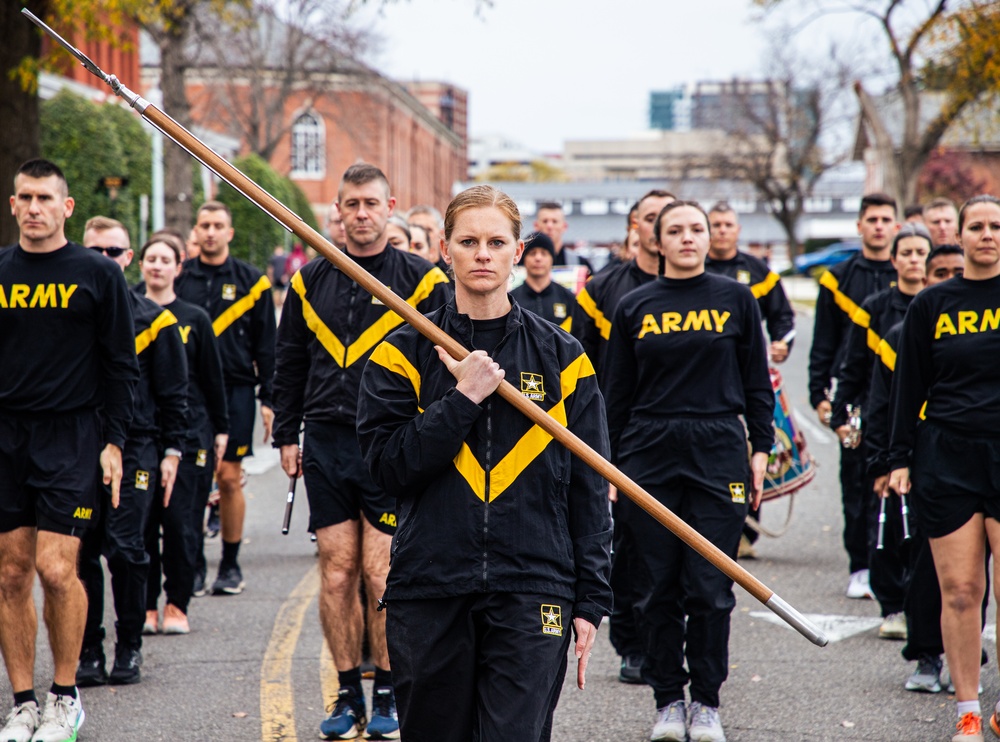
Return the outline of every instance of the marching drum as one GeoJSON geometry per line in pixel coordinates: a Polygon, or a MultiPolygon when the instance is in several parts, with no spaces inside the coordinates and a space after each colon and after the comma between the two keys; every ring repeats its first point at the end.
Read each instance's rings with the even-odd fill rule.
{"type": "MultiPolygon", "coordinates": [[[[770,453],[764,479],[762,502],[793,494],[812,480],[816,472],[815,463],[807,450],[804,435],[794,425],[792,408],[784,391],[781,373],[772,368],[769,373],[775,397],[775,407],[773,421],[775,440],[770,453]]],[[[747,515],[747,524],[756,531],[770,537],[778,537],[786,532],[792,518],[794,498],[790,498],[785,522],[780,529],[773,531],[764,527],[751,515],[747,515]]]]}
{"type": "Polygon", "coordinates": [[[791,406],[783,388],[783,382],[780,372],[775,369],[770,369],[770,377],[776,400],[773,421],[775,440],[769,456],[763,489],[762,502],[791,494],[810,482],[814,478],[816,471],[814,462],[807,450],[804,435],[795,427],[791,406]]]}

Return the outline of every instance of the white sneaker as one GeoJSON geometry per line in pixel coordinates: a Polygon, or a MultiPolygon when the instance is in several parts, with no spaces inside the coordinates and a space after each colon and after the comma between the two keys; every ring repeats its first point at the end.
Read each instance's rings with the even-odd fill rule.
{"type": "Polygon", "coordinates": [[[658,710],[656,723],[654,725],[650,738],[651,742],[685,742],[687,738],[686,709],[684,700],[674,701],[669,705],[658,710]]]}
{"type": "Polygon", "coordinates": [[[868,568],[851,573],[849,583],[846,592],[847,597],[853,599],[874,599],[874,595],[871,590],[870,585],[868,568]]]}
{"type": "Polygon", "coordinates": [[[25,703],[14,706],[4,721],[4,725],[0,731],[0,739],[4,742],[30,742],[40,723],[40,711],[36,702],[30,701],[25,703]]]}
{"type": "Polygon", "coordinates": [[[691,702],[690,717],[688,730],[690,742],[726,742],[726,740],[717,708],[704,705],[698,702],[691,702]]]}
{"type": "Polygon", "coordinates": [[[78,733],[85,717],[79,696],[73,697],[62,695],[57,696],[49,691],[40,724],[31,742],[76,742],[78,733]]]}
{"type": "Polygon", "coordinates": [[[879,628],[878,635],[880,639],[897,640],[907,640],[907,626],[905,617],[902,612],[898,612],[890,614],[884,618],[879,628]]]}

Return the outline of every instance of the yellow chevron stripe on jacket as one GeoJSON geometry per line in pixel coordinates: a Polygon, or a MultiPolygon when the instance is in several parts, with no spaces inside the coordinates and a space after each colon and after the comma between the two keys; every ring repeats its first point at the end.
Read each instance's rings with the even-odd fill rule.
{"type": "Polygon", "coordinates": [[[865,328],[868,328],[870,319],[868,313],[860,308],[851,298],[839,290],[839,282],[831,271],[826,271],[821,277],[819,281],[820,285],[830,290],[837,305],[851,320],[865,328]]]}
{"type": "Polygon", "coordinates": [[[216,336],[220,336],[235,322],[251,309],[267,290],[271,289],[271,283],[266,276],[262,276],[249,292],[231,305],[213,321],[213,330],[216,336]]]}
{"type": "Polygon", "coordinates": [[[580,307],[594,322],[601,336],[605,340],[609,340],[611,328],[611,323],[605,316],[601,310],[597,308],[596,304],[585,288],[577,295],[577,302],[580,307]]]}
{"type": "MultiPolygon", "coordinates": [[[[307,289],[301,277],[301,273],[296,273],[292,279],[291,286],[300,297],[303,307],[303,315],[307,325],[338,365],[345,368],[352,365],[383,340],[387,334],[404,322],[395,312],[387,311],[367,328],[345,351],[344,345],[320,318],[306,297],[307,289]]],[[[438,284],[448,283],[448,278],[439,268],[433,267],[421,280],[410,297],[405,300],[407,304],[415,308],[430,295],[438,284]]]]}
{"type": "MultiPolygon", "coordinates": [[[[552,440],[552,436],[537,425],[533,425],[520,439],[501,461],[491,468],[488,500],[486,489],[486,473],[467,444],[463,443],[462,447],[454,461],[455,466],[479,499],[489,502],[499,497],[544,450],[552,440]]],[[[581,354],[561,372],[560,383],[562,396],[561,401],[546,412],[563,426],[567,425],[565,402],[569,396],[575,392],[579,381],[596,373],[586,354],[581,354]]]]}
{"type": "Polygon", "coordinates": [[[896,352],[885,340],[881,340],[878,345],[876,353],[883,363],[889,370],[894,372],[896,360],[896,352]]]}
{"type": "MultiPolygon", "coordinates": [[[[421,375],[405,355],[389,342],[383,342],[375,350],[370,358],[371,362],[381,366],[391,372],[399,375],[409,380],[412,386],[417,400],[419,401],[421,386],[421,375]]],[[[418,405],[418,410],[423,411],[418,405]]]]}
{"type": "Polygon", "coordinates": [[[175,316],[168,310],[163,310],[157,317],[149,327],[138,334],[135,339],[135,347],[137,355],[141,354],[157,337],[160,331],[165,328],[178,322],[175,316]]]}
{"type": "Polygon", "coordinates": [[[567,332],[572,332],[572,320],[573,320],[572,316],[568,316],[563,322],[558,325],[563,330],[567,332]]]}
{"type": "Polygon", "coordinates": [[[752,293],[755,298],[759,299],[768,294],[778,283],[780,279],[779,275],[771,270],[764,280],[750,287],[752,293]]]}

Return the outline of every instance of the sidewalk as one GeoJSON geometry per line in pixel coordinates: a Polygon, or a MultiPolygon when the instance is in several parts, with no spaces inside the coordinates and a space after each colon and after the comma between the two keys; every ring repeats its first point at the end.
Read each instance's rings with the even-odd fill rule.
{"type": "Polygon", "coordinates": [[[817,298],[819,286],[816,280],[810,277],[802,276],[786,276],[781,279],[786,295],[790,301],[815,302],[817,298]]]}

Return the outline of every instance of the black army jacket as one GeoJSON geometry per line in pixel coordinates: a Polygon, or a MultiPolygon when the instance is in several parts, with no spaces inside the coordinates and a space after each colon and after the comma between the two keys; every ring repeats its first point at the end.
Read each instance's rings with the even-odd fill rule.
{"type": "MultiPolygon", "coordinates": [[[[476,405],[455,388],[456,383],[429,341],[407,326],[394,333],[373,352],[362,379],[357,426],[362,452],[376,483],[397,498],[398,527],[393,542],[386,600],[446,597],[488,592],[548,593],[574,601],[574,614],[597,625],[613,606],[609,584],[611,531],[606,482],[496,393],[476,405]]],[[[577,340],[512,302],[503,337],[493,354],[511,384],[601,454],[608,455],[606,415],[591,363],[577,340]]],[[[428,317],[466,347],[472,347],[472,320],[458,312],[453,301],[428,317]]]]}
{"type": "MultiPolygon", "coordinates": [[[[276,374],[274,382],[275,412],[274,446],[297,444],[302,419],[354,425],[361,374],[370,354],[386,336],[403,322],[401,318],[329,261],[318,257],[307,264],[292,277],[278,333],[276,374]]],[[[352,259],[423,314],[443,306],[449,297],[448,279],[441,270],[422,258],[388,247],[377,255],[352,259]]]]}

